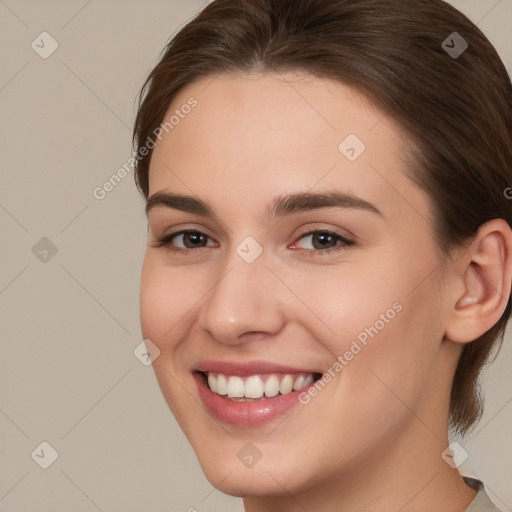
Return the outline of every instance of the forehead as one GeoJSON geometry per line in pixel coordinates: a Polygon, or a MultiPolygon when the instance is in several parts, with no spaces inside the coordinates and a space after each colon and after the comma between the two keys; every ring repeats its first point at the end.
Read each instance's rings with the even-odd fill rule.
{"type": "MultiPolygon", "coordinates": [[[[253,74],[244,76],[224,75],[204,78],[186,87],[179,93],[166,113],[164,122],[174,116],[176,124],[162,134],[162,140],[157,143],[152,158],[150,172],[150,195],[161,190],[198,195],[222,202],[230,201],[246,207],[249,196],[261,200],[287,193],[339,189],[381,204],[383,210],[397,209],[397,198],[407,196],[414,202],[425,203],[424,194],[415,187],[407,175],[405,157],[408,140],[397,123],[374,106],[363,94],[340,82],[294,73],[253,74]],[[189,109],[186,104],[196,104],[189,109]]],[[[416,204],[417,208],[427,208],[427,204],[416,204]]]]}

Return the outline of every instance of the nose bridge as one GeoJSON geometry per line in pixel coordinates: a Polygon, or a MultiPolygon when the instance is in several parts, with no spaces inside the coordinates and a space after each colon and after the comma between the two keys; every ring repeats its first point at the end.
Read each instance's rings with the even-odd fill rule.
{"type": "Polygon", "coordinates": [[[281,329],[284,320],[277,293],[275,280],[267,267],[263,251],[256,246],[253,240],[245,240],[234,249],[226,260],[217,280],[203,302],[199,316],[199,325],[220,342],[227,343],[239,343],[243,334],[248,333],[263,333],[272,334],[277,332],[281,329]]]}

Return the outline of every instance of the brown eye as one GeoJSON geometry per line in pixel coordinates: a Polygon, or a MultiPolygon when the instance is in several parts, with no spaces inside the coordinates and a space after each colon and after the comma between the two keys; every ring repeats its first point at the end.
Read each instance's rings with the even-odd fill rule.
{"type": "Polygon", "coordinates": [[[202,232],[190,230],[185,230],[178,232],[169,234],[156,241],[155,247],[164,247],[175,252],[185,252],[208,247],[215,246],[215,244],[211,238],[202,232]]]}
{"type": "Polygon", "coordinates": [[[317,232],[311,235],[312,239],[312,244],[314,248],[319,250],[333,248],[338,244],[339,238],[337,235],[327,232],[317,232]]]}
{"type": "Polygon", "coordinates": [[[327,254],[331,252],[342,250],[354,245],[355,242],[335,232],[323,230],[314,230],[302,235],[291,247],[293,249],[300,249],[305,253],[309,255],[318,255],[327,254]]]}
{"type": "Polygon", "coordinates": [[[203,247],[207,245],[208,237],[202,233],[189,231],[177,236],[182,236],[182,242],[185,248],[192,248],[203,247]]]}

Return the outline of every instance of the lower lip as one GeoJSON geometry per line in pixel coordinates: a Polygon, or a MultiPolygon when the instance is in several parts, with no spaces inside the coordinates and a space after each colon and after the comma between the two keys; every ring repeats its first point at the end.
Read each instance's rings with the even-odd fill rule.
{"type": "Polygon", "coordinates": [[[285,395],[281,395],[263,400],[257,400],[246,402],[232,401],[221,396],[211,391],[205,382],[203,374],[195,372],[193,373],[201,400],[209,412],[218,420],[227,424],[234,424],[244,426],[252,426],[262,424],[270,421],[282,415],[299,403],[298,397],[301,392],[307,391],[309,385],[298,391],[293,391],[285,395]]]}

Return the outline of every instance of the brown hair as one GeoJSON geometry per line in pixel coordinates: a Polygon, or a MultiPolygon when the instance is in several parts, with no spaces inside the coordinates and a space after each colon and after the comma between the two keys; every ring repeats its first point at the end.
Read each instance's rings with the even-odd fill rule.
{"type": "MultiPolygon", "coordinates": [[[[223,73],[262,71],[303,71],[316,77],[335,79],[357,89],[397,121],[408,135],[413,156],[411,178],[430,196],[433,206],[433,227],[440,249],[445,253],[474,236],[482,224],[494,218],[503,218],[512,226],[512,209],[503,192],[512,182],[512,87],[507,71],[491,43],[469,19],[453,7],[441,0],[241,0],[215,0],[177,33],[167,45],[159,62],[149,75],[141,90],[133,137],[136,152],[135,179],[139,189],[147,199],[151,150],[141,151],[153,137],[172,101],[180,90],[198,79],[223,73]],[[455,31],[469,44],[461,55],[448,54],[449,47],[455,47],[455,31]]],[[[481,417],[483,405],[477,378],[497,341],[501,345],[511,306],[510,298],[501,318],[489,331],[473,342],[465,345],[455,373],[451,392],[450,415],[451,427],[464,435],[481,417]]]]}

